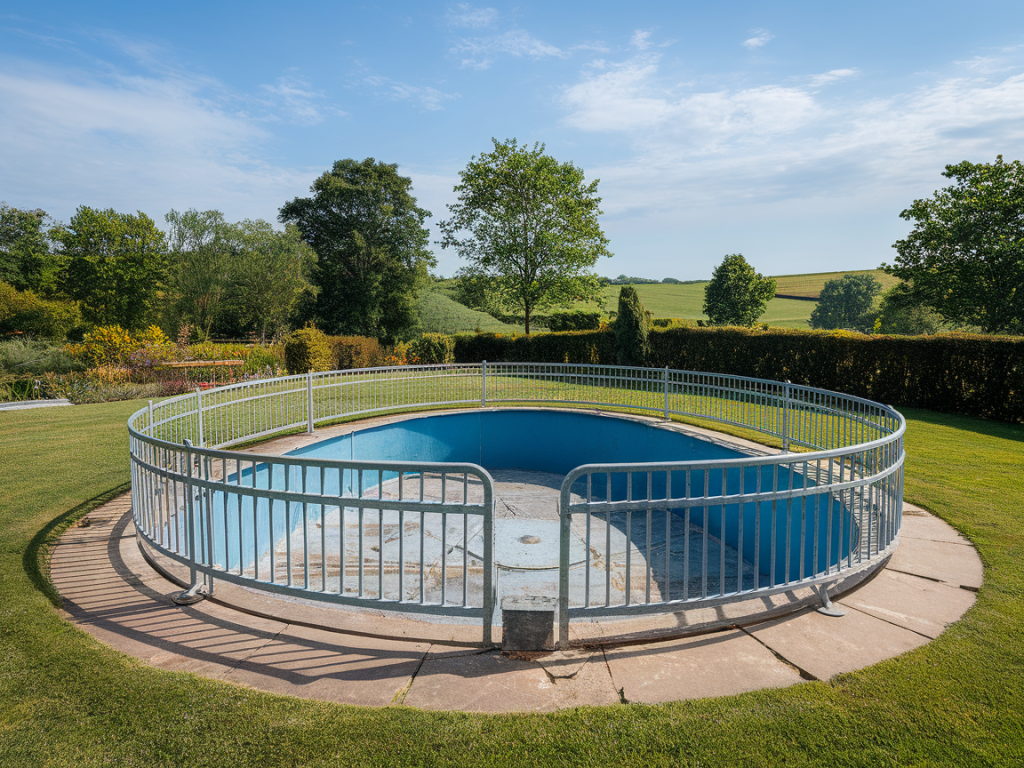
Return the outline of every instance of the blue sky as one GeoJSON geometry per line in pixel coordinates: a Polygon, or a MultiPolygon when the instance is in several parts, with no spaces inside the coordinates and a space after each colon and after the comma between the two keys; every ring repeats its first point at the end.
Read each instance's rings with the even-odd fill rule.
{"type": "MultiPolygon", "coordinates": [[[[941,174],[946,163],[1024,158],[1024,2],[700,3],[684,2],[332,3],[7,3],[0,7],[0,199],[18,207],[39,207],[66,221],[80,205],[146,212],[161,224],[168,209],[219,208],[231,219],[275,219],[283,202],[308,193],[309,185],[337,159],[370,157],[400,165],[421,205],[443,220],[460,170],[494,138],[546,143],[548,153],[600,179],[604,227],[614,256],[597,264],[599,274],[706,279],[725,253],[741,252],[763,274],[872,268],[894,257],[890,245],[910,229],[898,212],[947,183],[941,174]]],[[[456,255],[436,248],[442,275],[461,266],[456,255]]]]}

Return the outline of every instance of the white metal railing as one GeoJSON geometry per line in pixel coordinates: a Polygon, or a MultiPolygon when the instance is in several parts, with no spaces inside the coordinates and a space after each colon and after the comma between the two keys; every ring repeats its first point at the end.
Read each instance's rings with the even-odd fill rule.
{"type": "Polygon", "coordinates": [[[437,407],[530,403],[578,405],[716,420],[780,438],[786,454],[743,459],[630,465],[590,465],[572,470],[562,486],[559,597],[560,642],[565,644],[570,617],[678,610],[694,604],[712,605],[807,585],[821,586],[884,561],[898,540],[901,507],[904,419],[895,409],[848,395],[773,381],[685,371],[594,365],[486,362],[326,372],[241,383],[170,399],[138,411],[129,421],[135,524],[144,543],[189,568],[194,587],[220,580],[319,600],[479,618],[488,644],[494,607],[493,482],[484,468],[467,464],[335,461],[238,453],[227,448],[275,434],[354,417],[437,407]],[[479,552],[422,538],[428,522],[445,536],[480,537],[479,552]],[[587,540],[587,559],[570,563],[567,549],[572,534],[587,540]]]}

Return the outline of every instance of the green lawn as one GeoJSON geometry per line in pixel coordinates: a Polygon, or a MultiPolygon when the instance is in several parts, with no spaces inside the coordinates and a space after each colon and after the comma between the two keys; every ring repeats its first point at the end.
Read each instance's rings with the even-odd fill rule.
{"type": "Polygon", "coordinates": [[[654,706],[632,705],[577,709],[548,715],[487,716],[423,712],[407,708],[368,709],[281,698],[185,674],[157,671],[111,650],[66,623],[55,610],[42,559],[48,539],[128,482],[125,421],[139,402],[0,413],[0,766],[12,767],[120,765],[165,766],[429,765],[434,766],[540,765],[638,765],[1004,766],[1024,763],[1024,522],[1022,515],[1024,428],[908,409],[906,496],[946,519],[976,542],[985,565],[985,583],[973,608],[937,640],[906,655],[836,679],[726,698],[654,706]]]}
{"type": "MultiPolygon", "coordinates": [[[[707,319],[702,310],[706,283],[687,284],[640,284],[635,287],[643,305],[656,318],[674,317],[686,319],[707,319]]],[[[775,298],[769,302],[765,314],[758,320],[772,326],[809,329],[809,318],[816,304],[809,301],[775,298]]],[[[621,285],[608,285],[603,290],[603,298],[608,311],[616,310],[621,285]]]]}

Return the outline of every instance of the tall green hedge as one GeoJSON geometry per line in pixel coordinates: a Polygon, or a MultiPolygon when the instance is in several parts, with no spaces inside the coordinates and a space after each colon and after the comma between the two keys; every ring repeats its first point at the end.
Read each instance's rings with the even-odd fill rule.
{"type": "MultiPolygon", "coordinates": [[[[721,373],[784,381],[848,393],[888,404],[979,416],[1014,423],[1024,422],[1024,338],[954,334],[923,336],[873,336],[837,331],[829,332],[780,329],[709,328],[651,329],[648,366],[721,373]]],[[[456,337],[455,357],[457,362],[502,361],[526,361],[616,364],[615,334],[608,330],[523,336],[481,335],[456,337]]]]}

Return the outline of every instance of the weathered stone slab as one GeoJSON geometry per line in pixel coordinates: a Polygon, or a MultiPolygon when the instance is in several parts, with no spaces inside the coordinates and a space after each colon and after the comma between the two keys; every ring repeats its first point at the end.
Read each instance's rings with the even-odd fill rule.
{"type": "Polygon", "coordinates": [[[548,711],[575,706],[612,704],[619,701],[600,652],[572,652],[535,662],[506,657],[493,651],[478,654],[426,659],[404,699],[404,705],[433,710],[452,709],[477,712],[548,711]]]}
{"type": "Polygon", "coordinates": [[[605,653],[615,687],[619,689],[627,702],[655,703],[678,700],[730,695],[762,688],[787,686],[802,681],[798,671],[775,658],[772,653],[750,636],[739,630],[728,630],[710,634],[667,642],[607,649],[605,653]]]}
{"type": "Polygon", "coordinates": [[[902,538],[894,554],[887,565],[888,569],[911,574],[947,583],[955,587],[965,586],[977,589],[981,587],[983,582],[983,566],[975,549],[970,545],[930,539],[908,537],[902,538]]]}
{"type": "Polygon", "coordinates": [[[950,624],[958,620],[975,601],[975,593],[957,587],[885,569],[873,579],[853,592],[836,601],[841,604],[935,639],[950,624]]]}
{"type": "Polygon", "coordinates": [[[830,617],[814,611],[749,627],[748,631],[778,655],[818,679],[827,680],[838,674],[862,668],[908,651],[929,641],[927,637],[855,610],[849,610],[844,617],[830,617]]]}

